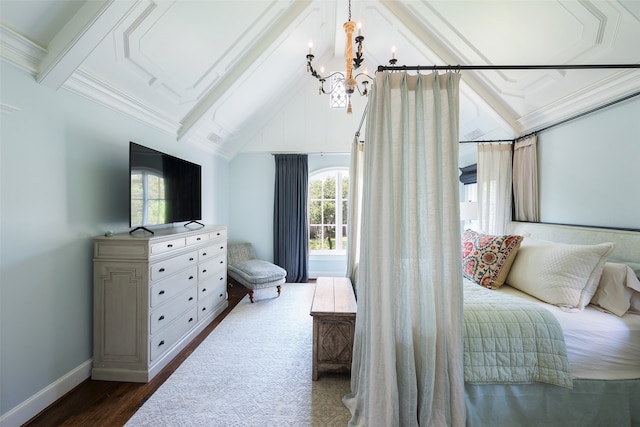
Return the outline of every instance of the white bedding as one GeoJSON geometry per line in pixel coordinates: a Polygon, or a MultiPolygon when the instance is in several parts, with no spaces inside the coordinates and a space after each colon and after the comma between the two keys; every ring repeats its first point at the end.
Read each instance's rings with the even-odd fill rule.
{"type": "Polygon", "coordinates": [[[632,379],[640,378],[640,314],[628,313],[621,317],[600,311],[592,306],[588,306],[581,312],[565,312],[555,306],[543,302],[506,284],[499,289],[492,292],[502,292],[524,298],[548,309],[559,321],[563,330],[572,377],[576,379],[588,379],[609,380],[632,379]]]}

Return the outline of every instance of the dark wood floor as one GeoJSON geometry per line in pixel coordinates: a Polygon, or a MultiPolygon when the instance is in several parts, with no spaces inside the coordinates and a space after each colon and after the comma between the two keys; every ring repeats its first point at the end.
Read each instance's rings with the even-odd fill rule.
{"type": "Polygon", "coordinates": [[[147,384],[86,380],[65,396],[25,424],[30,427],[43,426],[123,426],[128,420],[197,347],[246,294],[246,289],[239,284],[228,288],[229,292],[228,297],[229,307],[222,313],[201,333],[168,365],[155,377],[147,384]]]}

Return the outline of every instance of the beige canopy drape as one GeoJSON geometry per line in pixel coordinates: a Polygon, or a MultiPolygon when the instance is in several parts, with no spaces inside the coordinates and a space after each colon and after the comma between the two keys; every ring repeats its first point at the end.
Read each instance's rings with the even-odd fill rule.
{"type": "Polygon", "coordinates": [[[349,426],[385,427],[394,426],[465,426],[462,325],[463,321],[458,172],[458,91],[460,74],[454,73],[411,76],[405,73],[378,72],[370,95],[364,170],[361,238],[358,281],[358,303],[350,394],[343,401],[353,414],[349,426]]]}
{"type": "Polygon", "coordinates": [[[538,189],[537,158],[537,136],[533,135],[514,144],[513,167],[514,219],[518,221],[539,222],[538,189]]]}

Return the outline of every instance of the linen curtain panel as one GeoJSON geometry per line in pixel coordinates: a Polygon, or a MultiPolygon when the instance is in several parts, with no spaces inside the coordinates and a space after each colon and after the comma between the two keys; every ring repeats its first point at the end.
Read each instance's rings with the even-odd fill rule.
{"type": "Polygon", "coordinates": [[[537,136],[534,135],[523,140],[515,143],[513,157],[513,179],[514,219],[518,221],[539,222],[538,187],[537,162],[537,136]]]}
{"type": "Polygon", "coordinates": [[[478,154],[478,169],[477,174],[478,196],[478,207],[479,227],[485,233],[498,235],[505,234],[507,224],[511,217],[512,165],[511,153],[512,149],[512,144],[481,144],[477,146],[478,154]]]}
{"type": "Polygon", "coordinates": [[[347,233],[348,237],[347,254],[347,271],[346,275],[351,280],[357,295],[358,265],[360,251],[359,240],[361,229],[362,186],[363,182],[364,144],[360,143],[356,134],[352,145],[349,178],[348,211],[347,233]]]}
{"type": "Polygon", "coordinates": [[[274,263],[284,268],[287,272],[286,281],[292,283],[302,283],[308,281],[308,223],[307,210],[308,188],[308,156],[304,154],[279,154],[274,156],[276,169],[275,174],[274,209],[273,241],[274,263]]]}
{"type": "Polygon", "coordinates": [[[366,136],[358,295],[351,383],[351,393],[342,398],[352,415],[349,426],[461,426],[465,424],[462,327],[463,323],[458,173],[458,138],[459,74],[455,73],[410,76],[405,73],[378,72],[370,96],[366,136]]]}

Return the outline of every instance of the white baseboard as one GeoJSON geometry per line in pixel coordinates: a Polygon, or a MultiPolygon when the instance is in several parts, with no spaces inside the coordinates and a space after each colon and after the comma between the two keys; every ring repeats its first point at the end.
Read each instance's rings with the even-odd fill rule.
{"type": "Polygon", "coordinates": [[[92,364],[92,359],[89,359],[54,382],[1,416],[0,417],[0,427],[18,427],[28,421],[50,405],[62,397],[85,380],[90,377],[92,364]]]}

